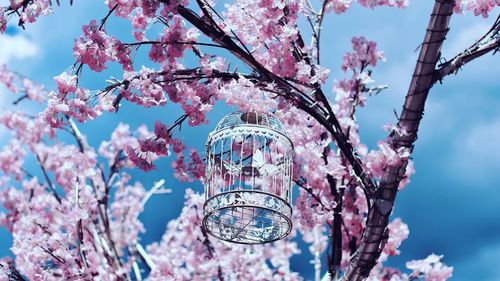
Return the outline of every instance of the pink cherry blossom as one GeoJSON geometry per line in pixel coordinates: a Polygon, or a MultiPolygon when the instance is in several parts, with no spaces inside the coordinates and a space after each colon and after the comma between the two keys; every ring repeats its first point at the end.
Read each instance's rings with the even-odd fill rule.
{"type": "Polygon", "coordinates": [[[24,90],[28,98],[33,101],[37,102],[41,102],[45,100],[47,94],[42,85],[38,85],[34,83],[29,79],[23,79],[23,84],[24,90]]]}
{"type": "Polygon", "coordinates": [[[473,11],[475,16],[479,16],[480,15],[484,18],[488,17],[492,9],[496,6],[500,6],[500,2],[497,0],[460,0],[456,2],[456,4],[455,11],[460,13],[463,12],[463,8],[464,6],[466,10],[470,10],[473,11]]]}
{"type": "Polygon", "coordinates": [[[149,161],[142,156],[137,152],[136,152],[134,148],[129,145],[125,147],[125,151],[129,159],[139,168],[145,171],[147,171],[151,170],[155,168],[151,161],[149,161]]]}
{"type": "Polygon", "coordinates": [[[128,50],[123,49],[123,44],[115,38],[106,34],[105,30],[99,27],[96,21],[92,20],[88,25],[83,26],[83,31],[84,35],[75,41],[73,49],[74,54],[77,60],[77,62],[88,65],[90,69],[99,72],[107,68],[106,63],[110,61],[118,61],[123,65],[124,69],[130,69],[130,60],[128,57],[128,50]]]}
{"type": "Polygon", "coordinates": [[[376,66],[378,60],[384,59],[383,53],[377,49],[377,46],[375,42],[366,40],[364,37],[355,37],[351,39],[353,49],[353,53],[347,53],[344,57],[344,62],[341,68],[345,71],[349,69],[361,68],[369,65],[376,66]]]}
{"type": "Polygon", "coordinates": [[[126,124],[119,123],[111,135],[111,139],[109,141],[105,141],[101,142],[98,152],[102,156],[109,160],[108,161],[109,166],[126,167],[133,167],[133,163],[127,158],[123,159],[120,157],[125,151],[128,146],[133,147],[138,147],[138,141],[137,139],[130,130],[130,126],[126,124]]]}
{"type": "Polygon", "coordinates": [[[326,11],[331,12],[329,11],[333,11],[337,14],[339,14],[343,13],[349,9],[352,3],[352,0],[332,0],[327,2],[326,11]]]}
{"type": "Polygon", "coordinates": [[[166,141],[168,141],[171,139],[171,135],[166,125],[159,121],[156,121],[155,124],[154,131],[155,135],[162,139],[166,141]]]}
{"type": "Polygon", "coordinates": [[[145,107],[158,106],[162,106],[166,104],[167,100],[164,93],[162,88],[159,84],[155,82],[156,72],[151,69],[144,67],[137,73],[124,73],[124,78],[131,81],[129,87],[139,90],[137,94],[129,90],[122,92],[125,98],[130,101],[136,103],[145,107]]]}
{"type": "Polygon", "coordinates": [[[3,148],[0,152],[0,170],[2,170],[4,174],[16,176],[14,177],[18,180],[20,180],[23,174],[22,169],[24,162],[24,156],[26,155],[24,149],[22,149],[21,144],[17,142],[15,142],[3,148]]]}
{"type": "Polygon", "coordinates": [[[143,225],[139,219],[139,215],[143,210],[143,206],[142,201],[146,192],[144,188],[140,183],[136,183],[133,185],[126,185],[121,181],[114,196],[115,201],[111,205],[110,207],[113,218],[110,228],[112,233],[113,239],[120,249],[126,248],[130,242],[138,239],[138,234],[145,231],[145,230],[143,225]]]}
{"type": "Polygon", "coordinates": [[[24,8],[20,18],[25,22],[30,23],[31,23],[35,22],[37,17],[41,15],[47,15],[53,12],[52,11],[52,10],[50,1],[45,1],[41,0],[43,1],[35,1],[26,5],[26,8],[24,8]]]}
{"type": "Polygon", "coordinates": [[[274,95],[273,93],[264,91],[255,87],[255,85],[243,77],[240,77],[240,79],[232,81],[219,90],[219,99],[225,99],[228,105],[235,105],[242,111],[270,112],[277,106],[276,100],[269,98],[274,95]],[[239,93],[236,95],[233,93],[239,93]]]}
{"type": "Polygon", "coordinates": [[[410,276],[415,278],[422,277],[426,281],[442,281],[447,280],[452,277],[453,267],[449,267],[445,265],[441,262],[443,256],[439,256],[434,254],[431,254],[426,258],[422,260],[415,260],[411,261],[406,264],[407,268],[413,271],[410,276]]]}
{"type": "Polygon", "coordinates": [[[6,65],[1,65],[0,68],[0,83],[1,83],[11,91],[15,93],[16,93],[20,90],[19,89],[15,83],[16,83],[16,75],[10,71],[8,70],[6,65]]]}
{"type": "Polygon", "coordinates": [[[389,237],[384,249],[383,253],[390,256],[395,255],[399,255],[400,251],[398,249],[402,242],[407,239],[409,234],[409,230],[407,225],[400,220],[402,219],[397,218],[389,224],[388,228],[389,230],[389,237]]]}
{"type": "Polygon", "coordinates": [[[383,175],[383,171],[386,167],[392,165],[396,165],[400,160],[409,158],[409,151],[405,149],[398,149],[396,152],[387,142],[381,141],[377,144],[380,150],[376,151],[370,151],[366,157],[367,159],[367,167],[375,177],[380,177],[383,175]]]}
{"type": "Polygon", "coordinates": [[[0,115],[0,123],[5,127],[10,130],[14,137],[24,143],[31,147],[35,146],[45,137],[53,138],[55,135],[55,130],[45,123],[43,119],[39,116],[36,118],[32,118],[20,112],[15,112],[7,111],[0,115]]]}
{"type": "Polygon", "coordinates": [[[3,9],[0,9],[0,34],[4,33],[6,30],[7,23],[7,19],[5,13],[3,9]]]}
{"type": "MultiPolygon", "coordinates": [[[[377,186],[389,167],[406,167],[399,189],[407,186],[414,171],[409,148],[399,148],[392,143],[393,137],[408,135],[408,131],[395,125],[384,126],[390,137],[378,142],[375,148],[366,143],[356,118],[358,109],[369,104],[371,95],[384,87],[374,85],[373,70],[385,57],[376,43],[361,36],[351,38],[352,49],[344,55],[340,68],[344,77],[320,64],[319,35],[324,17],[345,13],[351,7],[374,9],[381,6],[404,8],[409,4],[407,0],[329,0],[322,2],[295,0],[238,0],[221,3],[209,1],[106,0],[103,13],[107,18],[91,20],[73,44],[74,67],[53,78],[58,90],[51,90],[0,65],[0,81],[23,106],[2,112],[0,122],[11,139],[0,151],[0,224],[12,233],[14,260],[0,260],[0,279],[17,270],[29,280],[204,280],[303,280],[290,267],[290,257],[300,253],[297,243],[301,237],[314,257],[313,264],[317,278],[324,268],[322,258],[329,247],[336,207],[342,207],[342,250],[341,272],[345,271],[350,262],[350,257],[362,239],[373,199],[350,162],[359,159],[361,173],[377,186]],[[162,181],[157,181],[152,188],[133,179],[136,168],[150,172],[161,161],[168,163],[178,181],[190,183],[205,180],[204,153],[192,147],[177,129],[184,124],[194,127],[213,124],[209,113],[223,102],[241,111],[272,112],[280,121],[294,146],[293,177],[299,191],[294,195],[293,230],[286,239],[269,244],[250,247],[225,243],[213,238],[202,227],[205,197],[189,188],[185,192],[185,203],[178,217],[168,223],[160,240],[142,248],[140,234],[146,231],[140,217],[150,197],[161,192],[162,181]],[[147,124],[134,128],[120,122],[110,134],[86,136],[88,128],[79,124],[97,119],[106,112],[130,113],[130,103],[143,109],[154,107],[169,115],[173,106],[180,110],[180,118],[171,125],[155,121],[153,133],[148,130],[154,124],[147,124]],[[114,75],[96,92],[83,85],[88,71],[114,75]],[[120,17],[128,28],[125,42],[107,30],[113,17],[120,17]],[[345,136],[355,155],[346,152],[332,135],[332,130],[345,136]],[[324,86],[333,81],[333,91],[323,95],[324,86]],[[121,66],[118,75],[106,73],[115,71],[114,64],[121,66]],[[311,29],[303,30],[305,19],[310,21],[311,29]],[[137,57],[148,59],[149,63],[139,64],[137,57]],[[37,105],[24,107],[25,102],[37,105]]],[[[376,265],[367,281],[428,280],[446,280],[452,276],[452,268],[442,264],[442,256],[432,255],[424,260],[408,262],[407,266],[412,272],[406,273],[382,264],[389,256],[398,255],[402,244],[409,234],[408,226],[396,217],[387,227],[376,265]]],[[[12,23],[23,27],[54,11],[49,0],[9,0],[0,10],[0,34],[12,23]]],[[[455,7],[456,12],[471,11],[477,16],[487,17],[500,2],[496,0],[458,0],[455,7]]],[[[235,138],[231,148],[242,150],[242,157],[250,157],[255,151],[248,139],[235,138]]],[[[278,161],[282,155],[264,157],[264,161],[278,161]]]]}

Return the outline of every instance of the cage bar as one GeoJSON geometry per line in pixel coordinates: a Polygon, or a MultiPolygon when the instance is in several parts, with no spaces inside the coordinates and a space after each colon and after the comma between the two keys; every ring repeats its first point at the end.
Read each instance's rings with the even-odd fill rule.
{"type": "Polygon", "coordinates": [[[292,193],[293,147],[292,143],[286,134],[280,121],[273,115],[269,113],[245,112],[233,112],[222,119],[213,132],[209,135],[206,146],[206,157],[205,198],[203,226],[206,232],[219,239],[230,242],[245,244],[259,244],[272,242],[286,237],[292,229],[291,217],[292,213],[291,200],[292,193]]]}

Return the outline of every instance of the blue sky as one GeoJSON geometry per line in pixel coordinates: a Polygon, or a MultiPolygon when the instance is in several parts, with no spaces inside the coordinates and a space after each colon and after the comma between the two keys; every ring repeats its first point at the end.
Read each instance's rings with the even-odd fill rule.
{"type": "MultiPolygon", "coordinates": [[[[456,267],[452,280],[500,280],[500,273],[497,269],[500,258],[500,109],[500,56],[487,55],[465,66],[458,75],[446,78],[443,85],[435,85],[430,94],[414,155],[416,172],[410,185],[398,195],[394,216],[401,216],[410,228],[410,236],[401,247],[402,255],[389,259],[389,264],[402,267],[407,260],[427,257],[430,253],[444,254],[446,264],[456,267]]],[[[374,70],[374,77],[378,83],[386,84],[390,87],[381,94],[370,98],[367,107],[360,110],[358,117],[363,141],[371,147],[386,136],[381,126],[395,120],[393,110],[400,112],[418,53],[414,51],[422,40],[432,6],[431,1],[414,0],[406,10],[381,8],[374,11],[357,7],[340,16],[331,14],[325,19],[322,36],[322,62],[332,70],[330,80],[324,88],[329,93],[334,79],[341,79],[345,76],[340,69],[343,54],[350,49],[350,37],[362,35],[377,42],[387,59],[374,70]]],[[[73,64],[72,50],[73,40],[81,34],[81,25],[86,24],[93,18],[99,19],[106,13],[103,1],[77,1],[71,9],[65,2],[52,16],[40,18],[23,32],[11,26],[7,35],[0,36],[0,64],[5,63],[11,68],[51,87],[55,86],[52,78],[73,64]]],[[[148,232],[142,236],[144,244],[159,240],[167,222],[179,213],[185,188],[192,185],[182,184],[172,178],[168,161],[163,161],[153,173],[134,172],[134,176],[148,188],[156,180],[166,178],[168,187],[173,189],[173,194],[153,197],[142,217],[148,232]]],[[[128,122],[133,128],[143,123],[152,126],[156,119],[168,123],[180,116],[180,109],[173,107],[145,110],[126,103],[118,114],[110,114],[81,126],[92,145],[98,146],[101,140],[106,139],[119,121],[128,122]]],[[[443,58],[449,58],[472,43],[486,31],[495,18],[485,19],[468,15],[454,15],[450,32],[443,48],[443,58]]],[[[182,136],[189,145],[199,148],[203,146],[208,133],[222,116],[231,110],[219,103],[211,114],[211,123],[198,129],[183,127],[182,136]]],[[[85,70],[82,83],[92,89],[102,88],[107,76],[119,76],[119,69],[113,65],[106,73],[93,74],[85,70]]],[[[129,24],[112,17],[106,28],[119,38],[130,38],[129,24]]],[[[309,255],[293,260],[292,267],[311,279],[313,267],[308,263],[309,255]]],[[[0,232],[0,255],[9,254],[10,237],[3,228],[0,232]]],[[[0,88],[0,109],[8,108],[12,97],[7,95],[5,89],[0,88]]],[[[8,137],[0,130],[0,143],[5,143],[8,137]]],[[[145,62],[144,55],[137,55],[136,62],[145,62]]],[[[201,191],[201,186],[197,183],[194,188],[201,191]]]]}

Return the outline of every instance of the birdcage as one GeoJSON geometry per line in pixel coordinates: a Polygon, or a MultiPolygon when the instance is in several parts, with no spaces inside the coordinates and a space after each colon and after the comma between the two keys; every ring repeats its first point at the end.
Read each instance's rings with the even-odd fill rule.
{"type": "Polygon", "coordinates": [[[230,242],[246,244],[259,244],[271,242],[284,238],[291,231],[292,225],[291,221],[292,209],[291,205],[292,191],[293,145],[285,133],[280,121],[272,114],[251,112],[234,112],[224,117],[218,124],[216,128],[208,137],[206,158],[205,197],[203,228],[209,233],[219,239],[230,242]]]}

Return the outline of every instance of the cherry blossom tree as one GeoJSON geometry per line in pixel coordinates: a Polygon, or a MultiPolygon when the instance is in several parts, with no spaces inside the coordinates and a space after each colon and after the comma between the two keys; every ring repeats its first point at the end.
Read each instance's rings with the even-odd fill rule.
{"type": "MultiPolygon", "coordinates": [[[[14,261],[6,257],[0,261],[0,280],[245,280],[301,280],[299,273],[290,271],[289,258],[298,253],[296,236],[299,232],[314,256],[315,280],[320,280],[322,265],[326,265],[326,280],[447,280],[452,274],[452,268],[442,264],[442,256],[434,255],[407,263],[408,272],[383,266],[388,257],[399,254],[398,248],[408,235],[408,226],[398,218],[389,220],[398,191],[406,186],[413,171],[411,156],[428,93],[433,86],[471,61],[487,53],[498,50],[500,45],[500,18],[495,22],[490,31],[474,44],[446,62],[439,59],[452,14],[469,11],[486,18],[500,0],[436,0],[432,12],[406,98],[397,124],[385,126],[389,137],[378,142],[377,149],[370,151],[360,138],[355,111],[367,104],[369,96],[383,91],[385,86],[375,85],[371,74],[384,55],[375,42],[363,37],[352,37],[352,51],[345,55],[341,69],[351,77],[335,81],[332,96],[324,92],[324,84],[330,78],[330,70],[321,65],[322,24],[326,16],[343,13],[353,5],[374,9],[380,6],[406,8],[408,0],[336,0],[318,1],[296,0],[235,0],[219,5],[209,0],[106,0],[102,17],[82,27],[82,35],[74,42],[75,65],[54,78],[58,89],[51,90],[2,66],[0,70],[0,82],[18,97],[12,109],[1,114],[0,122],[13,136],[0,152],[1,185],[0,200],[5,210],[0,215],[0,224],[12,233],[14,261]],[[169,192],[161,181],[148,188],[133,180],[129,170],[137,168],[147,171],[155,168],[155,161],[169,161],[179,181],[204,181],[203,154],[183,143],[176,128],[184,124],[199,126],[208,123],[207,116],[217,100],[244,111],[273,112],[283,123],[295,146],[294,180],[299,192],[295,202],[294,229],[286,239],[270,244],[250,247],[225,243],[212,238],[201,228],[203,197],[190,189],[186,190],[185,204],[178,218],[169,222],[161,240],[151,245],[142,245],[138,235],[145,229],[138,217],[152,195],[169,192]],[[99,147],[91,147],[77,125],[126,108],[131,103],[147,108],[179,104],[184,113],[171,125],[159,121],[136,128],[121,123],[99,147]],[[85,70],[105,72],[111,62],[122,67],[121,78],[111,77],[104,89],[91,90],[79,82],[85,70]],[[106,22],[112,15],[131,21],[134,42],[126,42],[106,32],[106,22]],[[154,69],[133,62],[134,53],[146,51],[154,69]],[[17,111],[16,105],[30,102],[44,108],[39,112],[17,111]],[[36,163],[39,171],[33,172],[26,168],[29,162],[36,163]],[[161,35],[153,35],[151,29],[160,27],[161,35]],[[72,135],[72,141],[62,139],[64,132],[72,135]],[[247,71],[239,70],[234,65],[244,66],[247,71]],[[181,58],[194,57],[187,63],[181,58]],[[312,33],[307,41],[304,33],[312,33]],[[325,251],[327,260],[320,260],[325,251]]],[[[53,13],[51,0],[11,0],[0,12],[0,31],[5,32],[8,21],[26,28],[40,16],[53,13]]]]}

